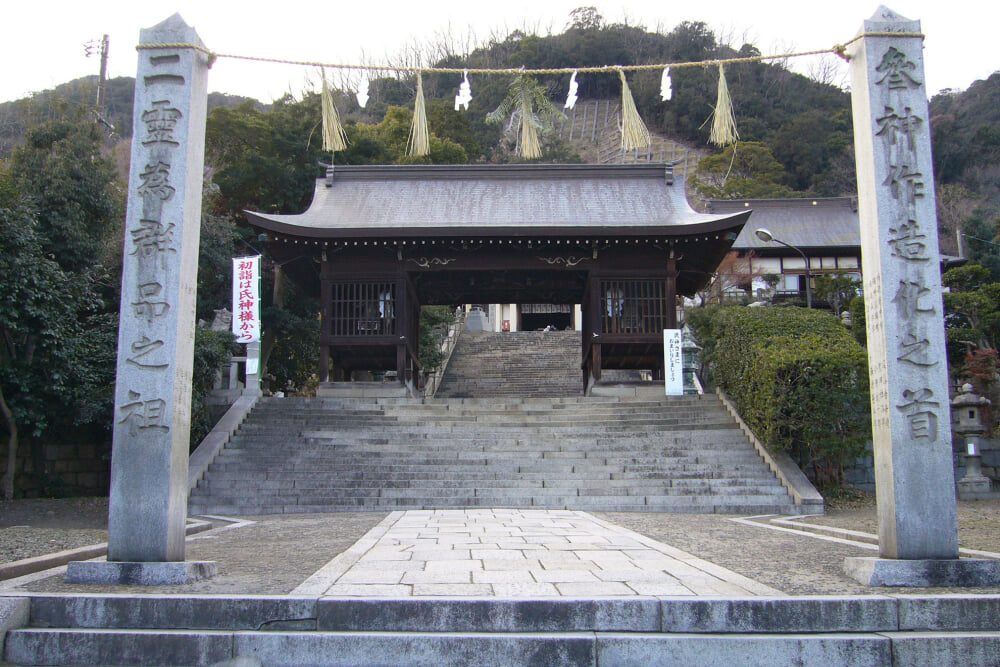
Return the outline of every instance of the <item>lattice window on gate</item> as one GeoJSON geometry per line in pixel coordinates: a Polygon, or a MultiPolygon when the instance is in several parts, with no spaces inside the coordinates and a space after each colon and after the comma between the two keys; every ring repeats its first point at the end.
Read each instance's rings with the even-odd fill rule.
{"type": "Polygon", "coordinates": [[[372,336],[391,335],[396,333],[396,286],[393,282],[332,283],[332,296],[330,320],[332,336],[372,336]]]}
{"type": "Polygon", "coordinates": [[[602,332],[612,334],[657,334],[667,327],[668,306],[667,301],[667,285],[665,280],[641,280],[631,279],[611,280],[601,280],[601,310],[602,332]]]}

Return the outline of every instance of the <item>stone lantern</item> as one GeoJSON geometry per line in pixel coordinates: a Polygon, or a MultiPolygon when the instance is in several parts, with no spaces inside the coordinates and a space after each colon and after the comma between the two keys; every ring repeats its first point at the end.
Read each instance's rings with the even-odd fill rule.
{"type": "Polygon", "coordinates": [[[684,325],[682,332],[682,361],[684,392],[686,394],[697,394],[702,392],[700,383],[697,378],[697,371],[699,364],[699,358],[702,348],[694,342],[692,332],[688,326],[684,325]]]}
{"type": "Polygon", "coordinates": [[[966,472],[965,476],[957,482],[958,497],[963,500],[974,500],[992,498],[995,494],[991,493],[991,480],[983,475],[981,466],[980,437],[986,432],[986,428],[982,425],[980,416],[981,408],[990,404],[989,400],[974,393],[972,385],[964,384],[960,393],[951,403],[954,415],[953,430],[960,438],[963,444],[966,472]]]}

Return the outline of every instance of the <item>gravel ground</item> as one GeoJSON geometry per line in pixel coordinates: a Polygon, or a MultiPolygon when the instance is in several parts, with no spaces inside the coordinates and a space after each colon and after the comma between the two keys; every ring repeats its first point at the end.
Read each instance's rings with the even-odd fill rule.
{"type": "MultiPolygon", "coordinates": [[[[1000,500],[988,501],[958,501],[959,535],[960,547],[977,550],[1000,552],[1000,500]]],[[[842,508],[835,508],[825,515],[804,520],[809,523],[878,534],[876,510],[873,497],[869,502],[862,504],[853,503],[842,508]]]]}
{"type": "Polygon", "coordinates": [[[78,498],[46,499],[22,499],[10,501],[0,500],[0,529],[20,525],[26,525],[38,528],[89,529],[107,529],[108,497],[80,497],[78,498]]]}
{"type": "MultiPolygon", "coordinates": [[[[844,557],[876,555],[876,551],[735,521],[729,516],[638,513],[593,513],[599,517],[683,550],[792,595],[843,594],[878,594],[886,591],[862,586],[842,574],[844,557]]],[[[249,517],[253,523],[229,530],[217,529],[194,537],[187,545],[188,560],[216,560],[219,564],[219,576],[212,580],[182,587],[161,587],[156,592],[256,594],[285,594],[380,522],[387,513],[342,513],[249,517]]],[[[13,560],[106,541],[106,499],[69,499],[65,500],[0,502],[0,550],[3,560],[13,560]]],[[[960,538],[963,547],[1000,553],[1000,501],[959,502],[960,538]]],[[[808,518],[807,522],[876,533],[874,500],[869,495],[835,503],[825,516],[808,518]]],[[[66,585],[58,575],[29,584],[28,590],[41,592],[129,592],[128,588],[66,585]]],[[[933,592],[1000,593],[995,589],[937,589],[933,592]]],[[[925,589],[892,589],[892,593],[928,593],[925,589]]],[[[149,592],[139,587],[134,592],[149,592]]]]}
{"type": "Polygon", "coordinates": [[[71,498],[67,499],[39,499],[4,501],[0,500],[0,564],[105,542],[107,538],[107,498],[71,498]]]}
{"type": "Polygon", "coordinates": [[[38,528],[27,526],[16,526],[0,529],[0,564],[2,564],[46,554],[93,545],[107,541],[107,531],[90,529],[38,528]]]}
{"type": "MultiPolygon", "coordinates": [[[[273,595],[286,594],[334,557],[348,548],[388,515],[383,512],[356,512],[352,513],[281,515],[240,518],[250,523],[227,530],[225,522],[213,522],[213,530],[189,537],[184,554],[187,560],[217,561],[219,574],[213,579],[182,586],[157,586],[155,593],[191,593],[273,595]]],[[[28,584],[24,589],[36,592],[78,593],[150,593],[148,587],[70,585],[63,583],[61,574],[28,584]]],[[[52,552],[44,543],[36,542],[36,555],[52,552]]],[[[0,529],[0,543],[6,543],[8,529],[0,529]]],[[[80,532],[72,529],[62,529],[69,534],[80,532]]]]}

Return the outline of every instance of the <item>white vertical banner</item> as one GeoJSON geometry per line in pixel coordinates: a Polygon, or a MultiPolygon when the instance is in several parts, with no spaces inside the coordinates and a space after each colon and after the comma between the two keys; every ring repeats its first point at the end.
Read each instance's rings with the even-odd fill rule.
{"type": "Polygon", "coordinates": [[[664,329],[664,378],[666,395],[683,395],[684,391],[683,380],[682,333],[681,329],[664,329]]]}
{"type": "Polygon", "coordinates": [[[260,341],[260,256],[233,258],[233,305],[232,330],[238,343],[251,343],[260,341]]]}

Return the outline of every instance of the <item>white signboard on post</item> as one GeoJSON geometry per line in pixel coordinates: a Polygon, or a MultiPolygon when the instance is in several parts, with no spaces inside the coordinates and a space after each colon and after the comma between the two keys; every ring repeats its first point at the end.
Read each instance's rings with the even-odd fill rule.
{"type": "Polygon", "coordinates": [[[684,391],[683,380],[682,335],[681,329],[664,329],[664,378],[666,395],[683,395],[684,391]]]}
{"type": "Polygon", "coordinates": [[[233,259],[233,307],[232,330],[238,343],[247,343],[260,342],[260,290],[259,286],[260,272],[260,256],[233,259]]]}

